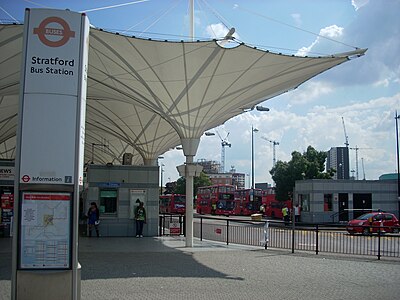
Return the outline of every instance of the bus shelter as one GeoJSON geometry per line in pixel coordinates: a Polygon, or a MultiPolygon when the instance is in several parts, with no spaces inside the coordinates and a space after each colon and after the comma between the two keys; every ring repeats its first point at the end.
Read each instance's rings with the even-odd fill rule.
{"type": "MultiPolygon", "coordinates": [[[[367,49],[356,49],[350,52],[322,57],[299,57],[261,50],[242,43],[233,48],[223,48],[217,40],[185,42],[181,41],[174,42],[138,38],[91,28],[89,38],[89,56],[85,143],[85,162],[122,164],[124,153],[132,153],[132,164],[157,165],[157,157],[175,146],[181,145],[187,162],[179,170],[187,178],[187,212],[191,212],[193,178],[199,170],[193,162],[201,136],[206,131],[222,124],[229,119],[253,108],[261,102],[296,88],[301,84],[324,71],[364,54],[367,49]],[[95,151],[98,146],[104,145],[106,140],[108,145],[101,151],[95,151]]],[[[12,159],[15,154],[22,51],[23,26],[0,24],[0,157],[12,159]]],[[[192,215],[187,214],[187,247],[193,246],[192,215]]],[[[43,67],[59,69],[59,76],[64,76],[61,65],[43,67]]]]}

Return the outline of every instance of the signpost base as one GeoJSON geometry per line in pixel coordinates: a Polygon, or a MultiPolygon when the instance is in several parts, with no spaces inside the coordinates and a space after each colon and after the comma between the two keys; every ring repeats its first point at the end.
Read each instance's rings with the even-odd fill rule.
{"type": "MultiPolygon", "coordinates": [[[[17,273],[17,300],[24,300],[39,299],[43,300],[64,299],[75,299],[74,294],[75,292],[73,288],[73,270],[36,271],[23,271],[19,270],[17,273]]],[[[81,300],[81,266],[79,265],[76,273],[77,275],[77,296],[76,300],[81,300]]]]}

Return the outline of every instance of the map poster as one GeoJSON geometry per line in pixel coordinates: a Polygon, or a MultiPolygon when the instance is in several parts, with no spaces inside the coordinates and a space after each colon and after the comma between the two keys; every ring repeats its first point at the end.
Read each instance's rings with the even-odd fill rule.
{"type": "Polygon", "coordinates": [[[71,241],[70,237],[71,223],[71,213],[72,193],[48,192],[23,192],[21,199],[21,219],[20,242],[20,269],[71,269],[71,241]]]}

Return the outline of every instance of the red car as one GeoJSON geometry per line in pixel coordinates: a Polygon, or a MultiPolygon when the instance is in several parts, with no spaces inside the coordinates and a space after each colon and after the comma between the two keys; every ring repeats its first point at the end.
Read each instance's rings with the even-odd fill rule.
{"type": "Polygon", "coordinates": [[[378,212],[370,212],[372,213],[367,213],[360,216],[359,217],[348,222],[346,230],[351,234],[359,233],[365,235],[372,233],[377,233],[379,229],[378,227],[383,227],[380,232],[387,232],[398,233],[400,228],[399,221],[395,215],[390,213],[378,212]]]}

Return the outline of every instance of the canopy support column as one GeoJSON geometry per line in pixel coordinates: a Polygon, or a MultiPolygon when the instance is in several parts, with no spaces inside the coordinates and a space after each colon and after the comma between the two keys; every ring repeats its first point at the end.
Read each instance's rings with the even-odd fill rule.
{"type": "Polygon", "coordinates": [[[194,0],[190,0],[190,10],[189,8],[190,12],[190,37],[193,42],[194,40],[194,0]]]}
{"type": "Polygon", "coordinates": [[[147,166],[157,166],[158,164],[158,160],[156,159],[143,159],[144,165],[147,166]]]}
{"type": "Polygon", "coordinates": [[[198,176],[202,170],[202,166],[193,163],[194,156],[196,154],[200,139],[181,139],[183,149],[186,160],[185,164],[177,167],[180,176],[184,176],[186,180],[186,197],[185,230],[186,234],[185,245],[187,247],[193,247],[193,201],[194,197],[193,192],[194,180],[194,176],[198,176]]]}

